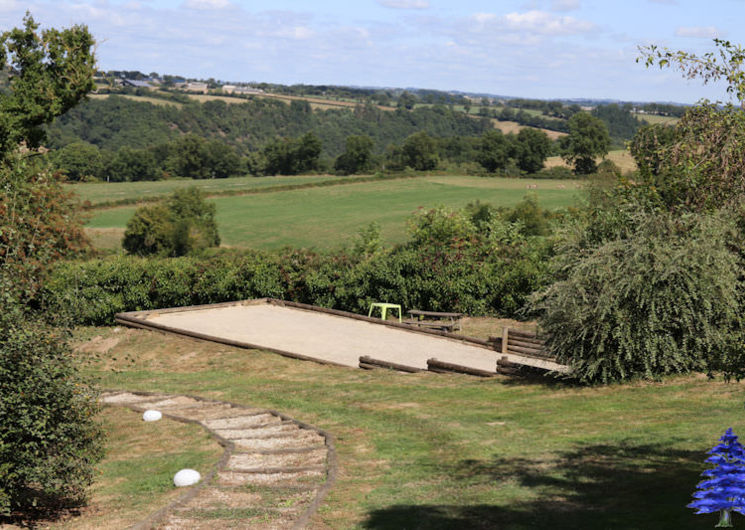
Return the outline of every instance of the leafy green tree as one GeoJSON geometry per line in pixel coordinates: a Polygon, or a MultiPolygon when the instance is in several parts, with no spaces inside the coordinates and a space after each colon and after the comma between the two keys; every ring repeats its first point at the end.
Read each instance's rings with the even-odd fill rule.
{"type": "Polygon", "coordinates": [[[634,136],[629,145],[629,150],[637,165],[637,167],[641,174],[651,177],[656,177],[662,172],[664,165],[665,151],[671,147],[675,140],[676,135],[675,131],[675,127],[664,124],[654,124],[641,127],[634,136]]]}
{"type": "Polygon", "coordinates": [[[215,205],[204,200],[203,194],[196,186],[177,191],[163,202],[138,208],[127,224],[123,241],[123,248],[131,254],[142,255],[181,256],[210,247],[219,246],[220,242],[215,216],[215,205]]]}
{"type": "Polygon", "coordinates": [[[361,135],[347,136],[345,152],[336,159],[334,166],[335,170],[344,174],[351,174],[363,172],[371,170],[374,164],[373,157],[373,150],[374,144],[370,137],[361,135]]]}
{"type": "Polygon", "coordinates": [[[676,67],[689,79],[700,78],[705,83],[723,79],[727,84],[726,91],[740,102],[740,108],[730,104],[722,106],[704,101],[687,111],[675,127],[674,138],[669,145],[662,145],[653,155],[659,159],[657,171],[640,173],[645,179],[644,185],[654,187],[669,207],[684,205],[687,209],[700,210],[710,210],[720,208],[723,204],[738,205],[745,193],[745,51],[742,47],[720,39],[713,39],[718,50],[700,56],[683,51],[672,51],[654,46],[640,48],[642,54],[636,61],[645,60],[647,67],[657,63],[661,68],[676,67]]]}
{"type": "Polygon", "coordinates": [[[686,51],[673,51],[653,45],[639,47],[640,55],[636,62],[642,61],[649,67],[656,64],[660,68],[673,67],[679,69],[687,79],[702,79],[705,84],[713,81],[724,80],[727,84],[726,92],[735,96],[745,110],[745,49],[740,45],[733,44],[729,41],[716,38],[714,42],[717,52],[708,52],[700,56],[686,51]]]}
{"type": "Polygon", "coordinates": [[[104,174],[104,159],[98,147],[86,142],[78,141],[67,145],[53,153],[51,157],[53,164],[64,172],[68,180],[73,181],[80,181],[99,180],[104,174]]]}
{"type": "Polygon", "coordinates": [[[0,514],[19,513],[78,505],[86,499],[86,488],[93,481],[94,467],[101,457],[102,431],[93,416],[97,409],[96,391],[79,375],[69,347],[64,342],[65,320],[56,308],[48,307],[36,312],[43,300],[40,294],[49,266],[62,258],[79,255],[88,248],[79,213],[69,194],[61,187],[60,176],[42,165],[38,157],[32,157],[19,148],[21,143],[30,149],[37,147],[44,138],[43,126],[78,102],[93,86],[93,40],[85,27],[37,32],[38,26],[27,13],[23,27],[7,31],[0,37],[2,66],[11,70],[9,89],[0,95],[0,287],[0,477],[0,514]],[[53,329],[45,321],[56,322],[53,329]]]}
{"type": "Polygon", "coordinates": [[[563,241],[552,271],[557,281],[537,296],[534,308],[541,312],[540,325],[549,338],[549,347],[561,362],[569,365],[575,378],[581,381],[604,383],[694,371],[730,370],[742,361],[741,347],[742,325],[740,300],[742,287],[740,258],[732,246],[732,235],[735,231],[734,221],[726,216],[651,214],[637,210],[633,213],[635,222],[626,238],[613,238],[589,249],[583,232],[576,232],[563,241]]]}
{"type": "Polygon", "coordinates": [[[103,434],[100,424],[93,418],[99,409],[97,394],[81,375],[63,331],[59,327],[53,328],[38,317],[30,316],[11,292],[15,289],[6,284],[11,279],[4,275],[0,279],[0,300],[3,308],[0,317],[0,515],[15,512],[27,513],[33,510],[51,510],[79,505],[86,501],[86,490],[95,477],[95,465],[103,456],[103,434]]]}
{"type": "Polygon", "coordinates": [[[606,125],[599,119],[584,111],[575,114],[569,120],[569,134],[561,138],[560,145],[563,151],[562,156],[567,162],[574,165],[575,173],[585,175],[593,173],[596,169],[595,159],[607,155],[610,145],[610,136],[606,125]]]}
{"type": "Polygon", "coordinates": [[[438,165],[437,146],[434,139],[424,132],[419,132],[408,137],[402,144],[400,154],[403,166],[407,166],[419,171],[423,171],[435,169],[438,165]]]}
{"type": "Polygon", "coordinates": [[[4,157],[23,142],[28,148],[37,148],[45,138],[44,125],[73,107],[89,92],[95,87],[92,78],[95,68],[95,60],[93,50],[94,41],[86,26],[74,26],[64,30],[50,29],[38,32],[39,26],[28,12],[23,20],[25,26],[4,32],[0,38],[0,67],[10,69],[9,90],[0,97],[0,157],[4,157]]]}
{"type": "Polygon", "coordinates": [[[417,98],[412,94],[406,91],[405,91],[399,96],[397,106],[400,109],[412,110],[417,102],[417,98]]]}
{"type": "Polygon", "coordinates": [[[322,146],[319,138],[314,133],[308,133],[297,139],[289,138],[278,138],[266,145],[262,152],[265,162],[264,173],[270,175],[280,174],[285,175],[294,175],[312,171],[318,168],[319,160],[322,146]]]}
{"type": "Polygon", "coordinates": [[[544,168],[544,162],[551,152],[552,148],[552,144],[547,134],[540,130],[532,128],[523,128],[518,133],[515,139],[515,161],[518,168],[527,173],[536,173],[544,168]]]}
{"type": "Polygon", "coordinates": [[[481,138],[477,159],[479,163],[489,172],[494,172],[505,168],[508,162],[511,146],[509,140],[503,135],[501,131],[494,129],[486,132],[481,138]]]}
{"type": "Polygon", "coordinates": [[[109,165],[106,171],[108,179],[114,182],[137,181],[151,181],[161,179],[161,171],[152,151],[145,149],[133,149],[125,146],[119,149],[116,155],[109,165]]]}

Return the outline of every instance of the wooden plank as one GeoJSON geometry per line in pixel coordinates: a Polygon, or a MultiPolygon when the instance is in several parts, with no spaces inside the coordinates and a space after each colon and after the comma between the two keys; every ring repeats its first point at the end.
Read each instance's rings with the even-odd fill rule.
{"type": "Polygon", "coordinates": [[[514,355],[534,358],[547,359],[555,359],[549,352],[545,351],[528,350],[524,348],[509,346],[506,353],[512,354],[514,355]]]}
{"type": "Polygon", "coordinates": [[[512,336],[509,340],[510,344],[515,344],[519,346],[528,347],[539,348],[545,346],[545,341],[537,339],[528,339],[520,337],[516,337],[512,336]]]}
{"type": "Polygon", "coordinates": [[[519,330],[511,329],[510,334],[514,335],[517,337],[521,337],[531,339],[536,339],[537,337],[536,333],[534,332],[528,332],[519,330]]]}
{"type": "Polygon", "coordinates": [[[383,368],[410,373],[417,373],[424,372],[425,370],[418,368],[372,358],[368,356],[361,356],[359,359],[359,364],[360,368],[370,369],[373,368],[383,368]]]}
{"type": "Polygon", "coordinates": [[[469,367],[441,361],[433,358],[427,360],[428,370],[439,373],[452,373],[452,372],[483,377],[492,377],[496,375],[496,372],[492,372],[484,370],[469,367]]]}
{"type": "Polygon", "coordinates": [[[440,312],[417,310],[408,310],[407,313],[417,316],[427,316],[445,318],[461,318],[466,315],[464,313],[448,312],[440,312]]]}
{"type": "Polygon", "coordinates": [[[539,354],[546,354],[548,353],[545,347],[541,346],[542,347],[537,347],[532,345],[528,346],[519,345],[514,341],[510,341],[508,345],[508,349],[526,353],[539,354]]]}

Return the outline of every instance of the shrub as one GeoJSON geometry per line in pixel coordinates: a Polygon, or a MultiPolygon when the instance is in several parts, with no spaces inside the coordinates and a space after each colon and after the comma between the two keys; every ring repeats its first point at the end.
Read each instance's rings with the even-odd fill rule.
{"type": "Polygon", "coordinates": [[[93,418],[98,409],[97,396],[80,376],[70,351],[59,330],[27,316],[0,284],[0,297],[4,307],[0,314],[0,515],[17,510],[25,512],[34,509],[53,509],[82,503],[86,497],[85,488],[93,482],[95,465],[102,457],[102,429],[93,418]]]}
{"type": "Polygon", "coordinates": [[[608,382],[700,370],[711,371],[727,364],[726,359],[733,354],[740,332],[740,294],[742,286],[739,257],[729,247],[736,231],[733,223],[720,217],[692,215],[680,218],[667,214],[639,214],[635,232],[627,237],[611,239],[592,248],[585,247],[581,237],[569,240],[560,251],[560,258],[554,264],[554,274],[561,279],[535,297],[533,307],[541,312],[540,325],[549,337],[549,346],[561,362],[568,363],[579,380],[586,382],[608,382]]]}
{"type": "Polygon", "coordinates": [[[163,203],[138,208],[132,218],[128,221],[123,240],[123,246],[130,254],[145,255],[180,256],[210,247],[219,246],[220,242],[215,219],[215,205],[205,202],[203,194],[198,188],[192,187],[182,190],[178,190],[163,203]]]}

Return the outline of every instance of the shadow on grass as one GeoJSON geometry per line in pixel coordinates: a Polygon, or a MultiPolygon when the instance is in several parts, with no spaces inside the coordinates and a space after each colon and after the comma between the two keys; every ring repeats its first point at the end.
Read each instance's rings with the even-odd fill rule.
{"type": "Polygon", "coordinates": [[[370,512],[362,527],[370,529],[544,529],[663,529],[712,528],[717,522],[716,515],[696,516],[692,510],[686,507],[704,468],[704,452],[670,449],[660,445],[636,445],[620,442],[616,444],[587,445],[560,454],[555,459],[538,461],[519,458],[508,459],[497,457],[490,461],[462,461],[451,470],[451,476],[465,487],[492,484],[495,489],[524,489],[526,498],[521,499],[518,492],[515,500],[501,505],[459,505],[455,504],[397,505],[370,512]]]}

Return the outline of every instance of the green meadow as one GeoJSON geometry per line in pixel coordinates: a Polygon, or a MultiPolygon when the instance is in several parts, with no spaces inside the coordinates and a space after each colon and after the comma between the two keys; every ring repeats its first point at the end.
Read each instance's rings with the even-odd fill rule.
{"type": "Polygon", "coordinates": [[[204,180],[184,179],[132,182],[68,184],[64,186],[69,190],[75,192],[81,201],[88,201],[93,205],[122,201],[146,200],[170,194],[176,190],[195,186],[200,188],[207,194],[215,194],[253,192],[263,189],[281,186],[291,186],[316,184],[323,181],[334,181],[343,178],[327,175],[313,175],[308,176],[242,177],[204,180]]]}
{"type": "MultiPolygon", "coordinates": [[[[373,222],[380,223],[383,239],[389,243],[402,242],[406,236],[406,221],[418,208],[430,208],[440,205],[459,208],[477,200],[498,207],[515,205],[528,193],[535,193],[542,207],[548,209],[561,209],[575,204],[581,194],[581,182],[569,180],[541,180],[452,176],[431,176],[417,178],[278,191],[271,193],[219,196],[210,199],[216,204],[218,225],[223,244],[228,246],[276,249],[286,245],[322,249],[337,248],[347,242],[361,229],[373,222]]],[[[100,230],[123,229],[135,210],[136,206],[128,206],[95,210],[87,227],[100,230]]]]}

